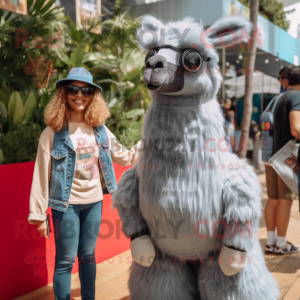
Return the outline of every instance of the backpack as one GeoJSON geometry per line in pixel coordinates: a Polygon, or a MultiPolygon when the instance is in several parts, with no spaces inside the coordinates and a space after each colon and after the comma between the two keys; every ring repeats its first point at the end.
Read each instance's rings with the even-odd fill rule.
{"type": "Polygon", "coordinates": [[[262,149],[262,161],[267,163],[272,154],[273,150],[273,131],[274,115],[274,111],[279,98],[284,94],[282,93],[273,98],[268,105],[262,114],[261,119],[261,125],[262,131],[261,135],[262,149]]]}

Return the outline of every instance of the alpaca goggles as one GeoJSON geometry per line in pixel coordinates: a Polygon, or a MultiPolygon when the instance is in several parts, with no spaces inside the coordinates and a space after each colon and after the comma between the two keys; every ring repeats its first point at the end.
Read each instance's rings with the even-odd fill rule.
{"type": "Polygon", "coordinates": [[[67,85],[67,90],[68,94],[74,96],[78,94],[79,90],[81,90],[81,92],[84,97],[88,97],[94,94],[94,88],[90,87],[80,87],[72,85],[67,85]]]}
{"type": "Polygon", "coordinates": [[[211,60],[210,57],[206,57],[200,54],[197,50],[191,49],[183,49],[171,46],[172,45],[163,45],[158,47],[157,47],[150,50],[149,51],[146,55],[145,60],[145,64],[147,67],[147,61],[158,53],[160,49],[167,48],[175,50],[181,52],[180,61],[182,67],[188,72],[192,72],[192,73],[196,72],[201,68],[202,62],[203,61],[208,62],[211,60]]]}

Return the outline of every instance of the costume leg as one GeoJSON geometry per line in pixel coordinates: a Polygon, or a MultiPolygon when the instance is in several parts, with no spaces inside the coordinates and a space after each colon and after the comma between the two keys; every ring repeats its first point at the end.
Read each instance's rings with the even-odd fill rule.
{"type": "Polygon", "coordinates": [[[156,255],[153,264],[149,267],[145,267],[133,261],[130,271],[130,275],[128,284],[130,292],[130,300],[199,300],[196,273],[187,265],[174,260],[170,257],[164,257],[156,255]]]}
{"type": "Polygon", "coordinates": [[[238,273],[232,276],[227,276],[223,274],[220,268],[222,261],[218,261],[219,253],[213,259],[206,261],[200,266],[198,276],[199,292],[200,290],[201,299],[210,300],[275,300],[279,299],[279,292],[277,289],[277,284],[271,273],[268,270],[266,266],[261,248],[258,240],[256,240],[254,246],[251,251],[247,252],[247,260],[245,269],[238,273]]]}

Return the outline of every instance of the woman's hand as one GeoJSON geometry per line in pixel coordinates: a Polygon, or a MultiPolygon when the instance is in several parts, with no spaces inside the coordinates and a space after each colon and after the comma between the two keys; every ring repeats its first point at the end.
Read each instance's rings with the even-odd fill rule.
{"type": "Polygon", "coordinates": [[[47,225],[46,221],[42,221],[36,220],[32,222],[35,222],[33,223],[37,225],[37,230],[40,231],[40,236],[43,237],[48,237],[47,232],[47,225]]]}

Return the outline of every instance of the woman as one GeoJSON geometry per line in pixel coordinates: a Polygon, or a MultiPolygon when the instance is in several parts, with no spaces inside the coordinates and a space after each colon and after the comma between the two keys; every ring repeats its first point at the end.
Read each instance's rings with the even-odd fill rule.
{"type": "Polygon", "coordinates": [[[53,286],[56,300],[65,300],[70,299],[71,282],[71,272],[78,250],[79,274],[81,285],[81,294],[83,300],[95,299],[95,287],[96,269],[94,252],[101,222],[103,194],[108,193],[112,194],[116,188],[116,181],[112,161],[122,165],[130,165],[137,159],[138,153],[135,146],[129,151],[123,146],[117,142],[115,137],[104,124],[110,113],[101,94],[102,88],[94,84],[92,75],[84,68],[73,68],[66,79],[59,80],[56,84],[57,90],[47,106],[44,117],[46,128],[40,136],[30,197],[30,213],[28,218],[29,224],[36,224],[41,236],[47,237],[46,210],[51,206],[55,237],[56,253],[53,286]]]}

